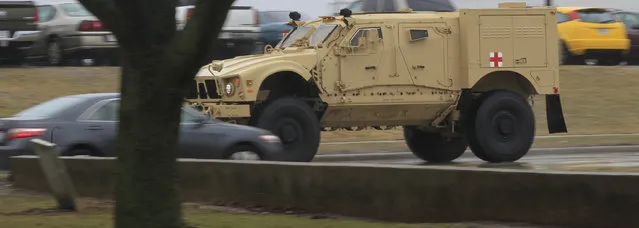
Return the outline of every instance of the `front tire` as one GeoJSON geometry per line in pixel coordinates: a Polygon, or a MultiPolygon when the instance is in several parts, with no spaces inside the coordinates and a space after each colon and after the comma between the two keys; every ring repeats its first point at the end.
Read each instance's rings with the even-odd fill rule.
{"type": "Polygon", "coordinates": [[[468,128],[466,133],[470,148],[477,157],[485,161],[494,163],[509,162],[513,162],[518,160],[525,156],[529,151],[534,141],[535,131],[535,117],[532,108],[526,100],[517,94],[507,91],[496,91],[484,95],[484,97],[479,105],[475,110],[474,115],[469,118],[468,128]]]}
{"type": "Polygon", "coordinates": [[[257,119],[256,127],[268,130],[279,136],[282,141],[284,152],[280,160],[286,161],[307,162],[312,161],[318,150],[321,138],[320,125],[318,117],[308,104],[299,99],[291,97],[286,97],[275,100],[266,106],[260,113],[257,119]]]}
{"type": "Polygon", "coordinates": [[[438,133],[425,132],[413,127],[404,127],[404,137],[407,144],[412,153],[421,159],[428,162],[439,163],[448,163],[460,157],[465,151],[468,145],[464,137],[460,137],[447,139],[438,133]]]}

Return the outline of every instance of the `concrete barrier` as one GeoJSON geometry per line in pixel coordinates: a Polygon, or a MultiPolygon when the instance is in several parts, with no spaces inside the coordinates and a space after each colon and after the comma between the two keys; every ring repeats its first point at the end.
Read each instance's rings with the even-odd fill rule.
{"type": "MultiPolygon", "coordinates": [[[[247,162],[224,161],[181,160],[178,167],[183,200],[190,201],[224,203],[237,203],[241,205],[262,206],[278,209],[288,209],[293,208],[315,213],[328,213],[400,222],[431,222],[492,221],[515,222],[585,228],[592,227],[639,227],[639,174],[629,174],[552,172],[440,167],[428,167],[385,165],[310,163],[247,162]]],[[[114,170],[115,160],[108,158],[64,158],[79,196],[106,198],[111,198],[114,185],[114,170]]],[[[36,158],[28,156],[12,158],[12,170],[17,187],[41,191],[49,191],[36,158]]]]}

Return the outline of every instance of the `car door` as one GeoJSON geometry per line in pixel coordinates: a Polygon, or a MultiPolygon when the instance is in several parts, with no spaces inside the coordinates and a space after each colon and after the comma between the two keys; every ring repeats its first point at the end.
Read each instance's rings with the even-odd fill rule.
{"type": "Polygon", "coordinates": [[[83,134],[78,138],[77,142],[87,144],[97,149],[106,156],[116,156],[116,146],[118,119],[119,99],[109,99],[98,102],[79,117],[77,121],[77,129],[83,134]]]}
{"type": "Polygon", "coordinates": [[[433,23],[400,23],[398,27],[399,31],[398,44],[401,55],[397,60],[397,67],[400,75],[410,75],[410,79],[412,79],[415,85],[420,86],[434,88],[448,88],[451,84],[447,70],[447,59],[441,57],[446,55],[448,40],[447,36],[437,31],[438,27],[446,27],[446,23],[431,22],[433,23]]]}
{"type": "Polygon", "coordinates": [[[220,155],[223,153],[217,145],[217,140],[222,139],[221,132],[215,132],[210,130],[211,125],[216,124],[211,122],[202,122],[201,118],[207,118],[193,110],[189,110],[188,106],[182,109],[180,128],[180,132],[178,144],[178,157],[183,158],[210,159],[220,159],[220,155]]]}
{"type": "Polygon", "coordinates": [[[383,38],[382,27],[368,27],[363,25],[354,27],[347,37],[351,37],[348,39],[344,39],[340,45],[339,65],[340,65],[340,83],[344,92],[370,87],[375,85],[379,77],[383,77],[388,75],[390,71],[388,61],[383,61],[385,55],[389,49],[385,47],[383,38]]]}

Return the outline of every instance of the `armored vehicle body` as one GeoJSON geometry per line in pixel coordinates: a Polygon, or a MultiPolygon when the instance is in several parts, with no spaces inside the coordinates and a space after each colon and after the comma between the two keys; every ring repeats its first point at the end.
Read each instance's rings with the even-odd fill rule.
{"type": "Polygon", "coordinates": [[[296,13],[291,13],[293,29],[276,47],[267,47],[264,54],[238,57],[212,63],[202,67],[187,100],[214,118],[225,121],[255,126],[272,131],[282,139],[286,152],[285,161],[312,161],[319,147],[321,127],[337,127],[399,125],[403,126],[406,143],[415,155],[428,162],[449,162],[461,156],[468,146],[477,157],[489,162],[511,162],[521,158],[529,151],[535,136],[535,117],[527,99],[535,95],[546,95],[548,129],[550,133],[567,132],[559,96],[557,13],[553,7],[529,7],[522,3],[502,3],[499,8],[485,9],[462,9],[457,12],[393,12],[354,14],[347,9],[342,10],[339,16],[322,17],[311,21],[299,21],[296,13]]]}

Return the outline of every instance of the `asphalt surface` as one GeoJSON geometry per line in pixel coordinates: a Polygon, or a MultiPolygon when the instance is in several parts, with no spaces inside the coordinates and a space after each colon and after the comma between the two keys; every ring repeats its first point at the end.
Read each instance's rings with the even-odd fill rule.
{"type": "Polygon", "coordinates": [[[484,162],[476,157],[469,151],[452,163],[446,164],[432,164],[424,162],[413,155],[409,152],[366,154],[346,155],[320,156],[314,162],[349,163],[385,164],[428,166],[454,166],[465,167],[488,168],[516,169],[525,170],[568,170],[595,171],[604,169],[608,171],[616,169],[622,170],[635,168],[639,171],[639,146],[607,146],[603,147],[583,147],[561,148],[534,149],[526,156],[517,162],[494,164],[484,162]]]}

